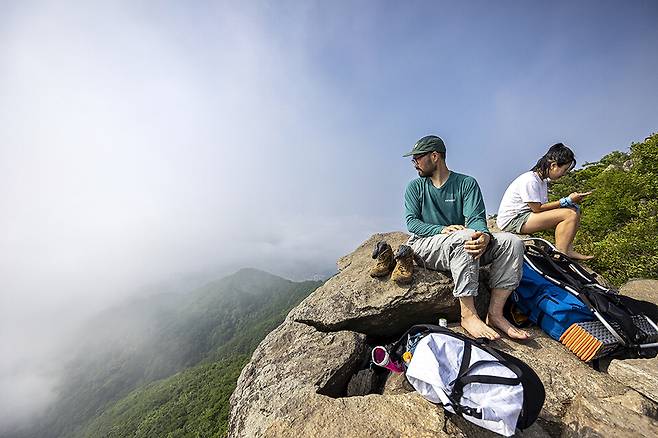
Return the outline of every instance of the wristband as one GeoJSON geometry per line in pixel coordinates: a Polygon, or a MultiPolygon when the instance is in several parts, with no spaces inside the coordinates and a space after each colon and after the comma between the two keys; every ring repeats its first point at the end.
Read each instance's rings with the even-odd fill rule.
{"type": "Polygon", "coordinates": [[[564,208],[569,207],[574,207],[576,204],[568,197],[564,197],[559,200],[560,206],[560,207],[564,208]]]}

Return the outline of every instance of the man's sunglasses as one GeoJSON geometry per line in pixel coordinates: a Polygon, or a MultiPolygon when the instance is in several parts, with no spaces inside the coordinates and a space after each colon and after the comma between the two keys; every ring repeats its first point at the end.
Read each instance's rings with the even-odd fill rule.
{"type": "Polygon", "coordinates": [[[413,156],[411,159],[412,163],[416,163],[421,159],[427,155],[433,152],[434,151],[430,151],[422,154],[413,155],[413,156]]]}

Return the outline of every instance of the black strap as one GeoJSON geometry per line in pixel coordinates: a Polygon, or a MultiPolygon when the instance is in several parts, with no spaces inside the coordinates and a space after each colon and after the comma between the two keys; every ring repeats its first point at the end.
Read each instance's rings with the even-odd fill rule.
{"type": "MultiPolygon", "coordinates": [[[[463,366],[464,362],[469,363],[463,360],[457,377],[449,384],[452,385],[464,377],[470,372],[476,368],[482,365],[490,363],[500,363],[500,360],[483,360],[475,362],[472,366],[463,366]]],[[[470,360],[470,354],[469,355],[469,362],[470,360]]],[[[468,351],[470,352],[470,347],[468,351]]]]}
{"type": "Polygon", "coordinates": [[[570,283],[569,285],[576,288],[579,291],[583,286],[582,282],[576,279],[570,274],[555,262],[549,254],[541,248],[535,245],[534,249],[538,251],[546,261],[570,283]]]}
{"type": "Polygon", "coordinates": [[[451,397],[458,402],[460,401],[463,394],[463,388],[467,385],[471,383],[500,384],[508,385],[512,386],[517,385],[521,382],[522,371],[515,365],[505,361],[495,360],[482,360],[477,362],[463,371],[461,366],[459,375],[450,383],[453,384],[453,388],[451,392],[451,397]],[[483,375],[467,375],[471,372],[482,365],[496,363],[507,366],[517,377],[506,377],[483,375]]]}
{"type": "Polygon", "coordinates": [[[517,377],[520,381],[522,379],[524,374],[521,368],[512,362],[507,359],[503,358],[499,355],[495,355],[498,357],[500,363],[512,371],[517,377]]]}
{"type": "Polygon", "coordinates": [[[464,342],[464,346],[460,368],[458,374],[457,379],[464,375],[466,375],[471,368],[470,366],[472,347],[470,343],[464,342]]]}
{"type": "Polygon", "coordinates": [[[453,388],[449,397],[453,404],[459,405],[463,392],[463,387],[458,384],[459,380],[469,372],[473,367],[470,366],[471,355],[472,351],[472,345],[468,342],[464,342],[464,346],[462,354],[462,358],[459,371],[456,377],[450,384],[453,388]]]}
{"type": "Polygon", "coordinates": [[[453,385],[451,393],[448,397],[451,402],[450,406],[460,415],[468,415],[477,418],[482,418],[482,412],[467,406],[462,406],[460,402],[463,395],[464,387],[472,383],[495,384],[499,384],[513,386],[520,384],[523,373],[519,367],[505,359],[488,346],[481,346],[482,349],[496,358],[498,360],[481,360],[476,362],[469,366],[471,355],[471,345],[465,342],[463,355],[458,376],[450,383],[453,385]],[[486,375],[467,375],[484,364],[498,363],[510,369],[516,376],[512,378],[486,375]]]}
{"type": "Polygon", "coordinates": [[[521,379],[517,377],[512,378],[508,377],[493,376],[483,375],[474,375],[470,376],[466,376],[459,380],[459,384],[463,387],[469,384],[474,383],[493,384],[497,384],[513,386],[517,385],[521,383],[521,379]]]}
{"type": "Polygon", "coordinates": [[[422,324],[418,325],[415,325],[409,328],[390,348],[389,353],[394,360],[401,360],[403,354],[406,350],[406,344],[409,337],[421,333],[425,335],[432,333],[438,333],[447,334],[453,337],[461,338],[458,334],[454,333],[450,329],[430,324],[422,324]]]}
{"type": "MultiPolygon", "coordinates": [[[[484,416],[481,410],[477,408],[473,408],[468,406],[465,406],[458,404],[453,403],[445,405],[451,407],[455,412],[463,417],[465,415],[476,418],[480,419],[484,416]]],[[[444,425],[445,427],[445,422],[444,425]]]]}

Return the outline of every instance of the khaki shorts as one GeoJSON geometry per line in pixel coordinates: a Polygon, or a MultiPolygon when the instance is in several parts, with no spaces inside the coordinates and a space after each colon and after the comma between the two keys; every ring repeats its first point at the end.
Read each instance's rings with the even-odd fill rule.
{"type": "Polygon", "coordinates": [[[529,217],[532,212],[529,211],[521,213],[512,219],[502,230],[506,232],[511,232],[519,234],[521,231],[522,226],[526,223],[529,217]]]}

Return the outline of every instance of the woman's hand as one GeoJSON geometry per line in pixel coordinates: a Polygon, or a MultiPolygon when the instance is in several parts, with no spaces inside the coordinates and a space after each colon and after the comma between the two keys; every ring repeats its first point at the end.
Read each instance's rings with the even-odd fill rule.
{"type": "Polygon", "coordinates": [[[574,192],[569,195],[569,197],[573,203],[577,204],[581,203],[584,198],[592,193],[592,191],[588,191],[590,192],[574,192]]]}

